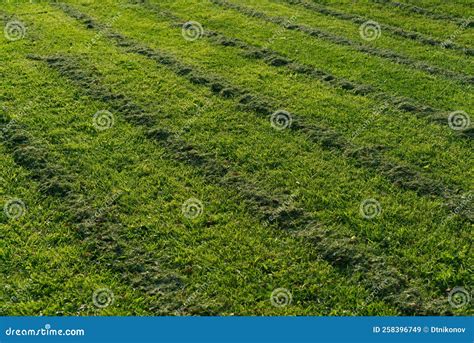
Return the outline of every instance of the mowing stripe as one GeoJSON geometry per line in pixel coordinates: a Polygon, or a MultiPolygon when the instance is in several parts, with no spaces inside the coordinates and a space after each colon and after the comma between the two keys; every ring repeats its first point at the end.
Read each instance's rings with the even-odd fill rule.
{"type": "MultiPolygon", "coordinates": [[[[364,96],[369,96],[379,102],[390,105],[395,109],[410,113],[422,118],[427,118],[434,122],[444,126],[449,127],[448,118],[450,112],[441,110],[425,104],[421,104],[415,100],[404,97],[400,97],[392,95],[375,88],[371,85],[363,84],[350,81],[344,78],[338,77],[327,72],[306,64],[302,64],[268,48],[263,48],[249,44],[236,38],[226,36],[218,31],[206,29],[202,36],[208,39],[211,43],[221,45],[227,47],[235,47],[244,51],[243,56],[251,59],[262,60],[268,65],[276,67],[285,67],[295,73],[305,75],[322,82],[334,88],[342,89],[352,94],[364,96]]],[[[186,21],[167,10],[163,10],[157,4],[146,3],[131,1],[144,7],[156,14],[168,20],[174,21],[171,25],[177,28],[181,29],[186,21]]],[[[472,127],[454,133],[458,136],[470,139],[474,138],[474,128],[472,127]]]]}
{"type": "Polygon", "coordinates": [[[474,84],[474,77],[430,65],[420,61],[417,61],[405,56],[386,49],[379,49],[364,45],[334,34],[321,30],[317,28],[304,25],[294,24],[289,19],[280,17],[273,17],[248,7],[230,2],[226,0],[209,0],[214,4],[224,8],[236,11],[249,17],[257,18],[283,27],[288,30],[294,30],[302,32],[318,39],[322,39],[332,43],[349,47],[357,51],[370,55],[383,58],[395,63],[408,66],[420,70],[429,74],[440,76],[450,80],[469,85],[474,84]]]}
{"type": "MultiPolygon", "coordinates": [[[[438,196],[447,200],[446,205],[448,209],[453,210],[457,208],[456,203],[462,200],[462,191],[442,184],[441,182],[430,178],[407,166],[394,163],[384,158],[383,153],[387,148],[382,146],[366,147],[356,145],[328,127],[308,122],[305,118],[292,114],[293,122],[289,129],[303,134],[310,140],[329,150],[336,151],[350,159],[356,166],[366,168],[382,175],[400,188],[414,191],[423,196],[438,196]]],[[[239,108],[264,117],[268,117],[277,109],[268,98],[264,98],[239,88],[220,78],[203,72],[192,66],[184,64],[172,56],[159,50],[150,48],[118,33],[111,31],[104,25],[97,22],[89,16],[66,4],[62,3],[56,5],[68,15],[80,21],[89,29],[97,30],[105,37],[114,41],[117,46],[124,48],[127,52],[141,55],[153,60],[193,83],[205,86],[221,97],[237,99],[239,108]]],[[[458,214],[471,220],[469,211],[464,209],[458,214]]]]}
{"type": "MultiPolygon", "coordinates": [[[[408,31],[398,27],[378,22],[379,25],[382,30],[401,37],[410,39],[425,45],[436,46],[461,52],[469,56],[474,56],[474,49],[464,47],[451,42],[443,41],[438,40],[432,37],[426,36],[418,32],[408,31]]],[[[282,0],[287,3],[294,5],[298,5],[315,12],[328,16],[334,17],[341,20],[350,21],[356,24],[363,24],[371,19],[357,15],[338,11],[315,3],[310,3],[304,0],[282,0]]]]}
{"type": "MultiPolygon", "coordinates": [[[[122,282],[152,295],[159,290],[165,290],[168,295],[180,289],[183,283],[180,277],[169,271],[162,270],[157,264],[156,257],[138,246],[131,247],[123,242],[130,239],[117,218],[104,210],[99,213],[90,207],[90,201],[86,201],[82,194],[74,191],[72,180],[78,179],[79,175],[73,174],[53,161],[48,152],[30,133],[27,128],[1,115],[0,124],[4,145],[11,154],[16,164],[28,170],[34,180],[38,182],[41,194],[62,199],[64,207],[62,210],[73,218],[73,224],[78,228],[75,232],[78,244],[83,244],[91,263],[104,265],[119,276],[122,282]]],[[[155,305],[157,310],[161,310],[166,302],[161,299],[155,305]]],[[[114,203],[119,198],[114,197],[114,203]]],[[[113,202],[108,205],[113,206],[113,202]]]]}
{"type": "Polygon", "coordinates": [[[458,25],[465,25],[468,27],[474,27],[474,22],[470,17],[469,19],[458,17],[453,15],[437,13],[421,7],[412,5],[390,0],[369,0],[375,3],[399,8],[406,11],[418,14],[421,14],[427,17],[438,20],[445,20],[450,21],[458,25]]]}
{"type": "Polygon", "coordinates": [[[238,175],[228,164],[224,164],[192,146],[167,129],[155,127],[156,118],[147,113],[144,109],[122,94],[112,92],[95,77],[82,69],[80,63],[74,57],[62,56],[44,57],[30,56],[30,58],[42,61],[71,81],[86,95],[96,100],[105,101],[114,112],[122,115],[128,122],[143,129],[147,138],[158,144],[166,151],[169,158],[194,167],[199,174],[213,184],[234,190],[239,198],[256,217],[264,223],[270,222],[279,228],[297,236],[303,236],[313,243],[317,252],[343,275],[349,276],[354,272],[365,272],[364,276],[357,281],[369,289],[383,285],[376,297],[392,304],[405,314],[416,314],[445,313],[450,310],[439,300],[424,302],[410,285],[410,281],[399,271],[385,260],[384,256],[379,256],[366,244],[341,235],[339,231],[328,229],[313,220],[310,214],[299,208],[284,205],[283,196],[270,195],[238,175]],[[409,303],[405,301],[409,296],[413,301],[409,303]]]}

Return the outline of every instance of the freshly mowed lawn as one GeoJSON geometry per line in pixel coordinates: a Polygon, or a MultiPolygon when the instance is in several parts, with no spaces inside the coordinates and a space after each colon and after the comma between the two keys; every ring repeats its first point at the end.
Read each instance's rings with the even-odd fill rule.
{"type": "MultiPolygon", "coordinates": [[[[472,137],[447,126],[449,113],[458,110],[471,115],[474,105],[472,85],[414,68],[283,27],[207,1],[101,1],[71,0],[64,4],[1,4],[4,25],[18,20],[25,29],[22,39],[0,38],[1,114],[0,198],[5,211],[0,213],[0,315],[354,315],[473,314],[471,305],[463,301],[472,289],[472,230],[473,150],[472,137]],[[182,23],[193,20],[228,37],[256,47],[264,47],[298,62],[352,82],[374,86],[388,96],[407,97],[436,109],[434,115],[402,110],[370,95],[354,93],[292,69],[249,56],[239,46],[219,44],[205,36],[191,42],[182,36],[182,23]],[[293,120],[290,126],[279,131],[269,118],[276,110],[285,110],[293,120]]],[[[371,43],[360,39],[358,25],[276,0],[231,2],[323,30],[376,48],[387,49],[435,67],[472,77],[472,57],[388,34],[371,43]]],[[[401,10],[386,23],[442,38],[457,26],[401,10]],[[410,17],[414,24],[408,27],[404,17],[410,17]]],[[[372,17],[368,4],[333,8],[372,17]]],[[[473,28],[466,28],[456,43],[471,48],[468,34],[473,28]]],[[[388,7],[377,5],[373,19],[381,21],[388,7]]]]}

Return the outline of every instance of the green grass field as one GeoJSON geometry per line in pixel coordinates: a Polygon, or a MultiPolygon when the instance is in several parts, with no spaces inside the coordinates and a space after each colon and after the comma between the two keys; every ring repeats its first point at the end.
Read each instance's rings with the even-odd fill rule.
{"type": "Polygon", "coordinates": [[[69,0],[65,2],[2,0],[0,7],[3,30],[0,40],[0,272],[0,315],[472,315],[473,278],[474,104],[474,10],[469,0],[444,1],[436,0],[336,0],[69,0]]]}

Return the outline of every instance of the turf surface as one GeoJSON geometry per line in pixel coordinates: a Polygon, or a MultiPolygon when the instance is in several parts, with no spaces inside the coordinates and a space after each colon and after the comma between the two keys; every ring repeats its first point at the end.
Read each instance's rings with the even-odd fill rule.
{"type": "Polygon", "coordinates": [[[0,315],[17,315],[464,315],[473,313],[471,304],[473,252],[472,247],[473,129],[468,120],[474,107],[472,49],[472,26],[463,24],[466,4],[438,5],[436,1],[399,2],[369,1],[344,6],[344,1],[231,0],[187,1],[72,0],[65,2],[2,2],[0,14],[6,32],[1,38],[1,154],[0,273],[0,315]],[[353,16],[380,22],[381,35],[374,41],[365,41],[353,16]],[[442,43],[447,35],[459,49],[427,44],[426,36],[442,43]],[[395,28],[420,34],[411,38],[398,34],[395,28]],[[196,39],[187,25],[193,25],[200,33],[196,39]]]}

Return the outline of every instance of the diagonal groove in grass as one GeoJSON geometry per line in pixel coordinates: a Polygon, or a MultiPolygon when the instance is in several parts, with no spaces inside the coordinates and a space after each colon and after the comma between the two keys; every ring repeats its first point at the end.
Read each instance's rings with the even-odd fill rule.
{"type": "Polygon", "coordinates": [[[111,109],[123,116],[125,120],[143,129],[147,138],[161,146],[166,152],[169,158],[192,166],[208,181],[219,186],[236,190],[239,198],[258,219],[265,223],[270,219],[279,228],[297,236],[301,236],[312,242],[317,252],[343,275],[349,275],[355,272],[364,272],[364,277],[357,281],[366,287],[371,288],[382,286],[376,297],[393,304],[403,313],[409,314],[420,313],[438,313],[450,310],[444,309],[441,299],[427,302],[421,300],[417,289],[411,288],[406,277],[386,261],[383,256],[377,256],[368,245],[343,236],[335,230],[330,230],[315,222],[311,216],[303,210],[292,206],[283,206],[284,202],[280,197],[269,195],[233,171],[227,162],[223,163],[198,150],[165,128],[156,127],[156,117],[149,114],[144,109],[122,94],[114,93],[94,76],[83,70],[79,62],[74,57],[60,56],[44,57],[30,56],[30,58],[43,61],[63,76],[71,80],[87,96],[107,103],[111,109]]]}
{"type": "MultiPolygon", "coordinates": [[[[444,185],[439,181],[430,178],[406,166],[394,163],[384,158],[383,153],[387,148],[380,146],[368,147],[355,145],[336,132],[327,127],[309,122],[304,118],[293,115],[293,122],[289,129],[296,132],[304,134],[309,139],[326,149],[338,152],[350,159],[356,166],[365,168],[381,174],[395,185],[403,189],[414,191],[423,196],[437,196],[446,199],[446,205],[448,209],[455,210],[462,199],[461,190],[444,185]]],[[[186,65],[171,55],[156,49],[152,49],[118,33],[110,30],[87,15],[64,3],[56,5],[68,15],[80,21],[89,29],[97,30],[128,52],[142,55],[153,60],[193,83],[205,86],[221,97],[238,99],[239,108],[266,117],[273,113],[276,108],[269,99],[261,97],[239,88],[220,78],[203,72],[192,66],[186,65]]],[[[469,211],[464,208],[457,214],[471,220],[469,211]]]]}
{"type": "Polygon", "coordinates": [[[379,49],[364,45],[334,34],[322,30],[317,28],[304,25],[294,24],[289,19],[281,17],[273,17],[248,7],[230,2],[226,0],[209,0],[213,3],[224,8],[236,11],[250,17],[254,17],[273,24],[279,25],[288,30],[294,30],[302,32],[318,39],[322,39],[332,43],[349,47],[357,51],[370,55],[386,59],[392,62],[420,70],[429,74],[440,76],[450,80],[470,85],[474,84],[474,77],[430,65],[421,61],[417,61],[405,56],[386,49],[379,49]]]}
{"type": "MultiPolygon", "coordinates": [[[[306,64],[300,63],[268,48],[261,48],[257,46],[249,44],[239,39],[227,36],[217,31],[208,29],[202,34],[212,43],[227,46],[235,47],[243,50],[245,57],[264,61],[267,65],[278,67],[285,67],[293,72],[311,77],[332,87],[342,89],[352,94],[364,96],[369,96],[377,101],[389,104],[394,108],[408,113],[412,113],[419,117],[426,118],[441,125],[449,127],[448,118],[448,112],[433,107],[429,105],[421,104],[412,99],[392,95],[377,89],[370,85],[353,82],[344,78],[338,77],[327,72],[306,64]]],[[[172,25],[178,28],[182,28],[185,20],[166,10],[162,10],[158,5],[147,2],[137,2],[154,13],[174,22],[172,25]]],[[[474,138],[474,128],[471,127],[461,131],[456,132],[459,136],[470,139],[474,138]]],[[[137,3],[135,0],[130,2],[137,3]]]]}
{"type": "MultiPolygon", "coordinates": [[[[88,203],[81,193],[74,190],[72,181],[80,176],[71,173],[62,166],[53,162],[47,151],[26,128],[3,116],[0,119],[0,126],[2,130],[3,143],[11,154],[16,164],[30,171],[32,178],[38,182],[41,194],[45,196],[57,197],[63,199],[63,211],[71,217],[77,229],[75,233],[78,243],[84,245],[91,263],[103,265],[118,275],[121,281],[149,294],[154,294],[160,291],[165,291],[170,294],[180,288],[183,283],[180,277],[169,271],[165,271],[158,265],[155,257],[145,250],[137,246],[132,246],[124,243],[128,238],[116,216],[111,214],[112,208],[118,197],[114,197],[114,203],[110,203],[110,210],[98,213],[88,203]]],[[[156,304],[157,311],[163,307],[163,303],[156,304]]]]}
{"type": "MultiPolygon", "coordinates": [[[[425,45],[436,46],[461,52],[469,56],[474,56],[474,49],[464,47],[451,42],[441,41],[432,37],[426,36],[420,33],[406,30],[399,27],[394,26],[378,22],[379,25],[382,30],[401,37],[410,39],[425,45]]],[[[356,24],[363,24],[371,19],[357,15],[338,11],[325,6],[314,3],[310,3],[305,0],[282,0],[285,2],[294,5],[298,5],[315,12],[328,16],[334,17],[341,20],[350,21],[356,24]]]]}
{"type": "Polygon", "coordinates": [[[474,27],[474,21],[452,15],[447,14],[443,14],[434,12],[422,7],[417,6],[390,0],[369,0],[375,3],[399,8],[406,11],[418,14],[421,14],[427,17],[438,20],[447,20],[459,25],[464,25],[468,22],[467,27],[474,27]]]}

